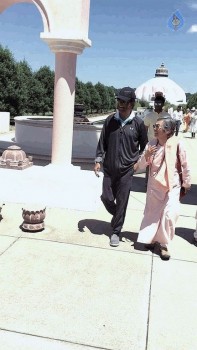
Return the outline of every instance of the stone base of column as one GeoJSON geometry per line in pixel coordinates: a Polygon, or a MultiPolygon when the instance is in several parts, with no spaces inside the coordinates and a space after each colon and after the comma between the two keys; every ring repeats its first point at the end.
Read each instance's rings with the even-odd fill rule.
{"type": "Polygon", "coordinates": [[[15,172],[14,170],[6,169],[0,169],[0,175],[2,182],[1,199],[2,203],[8,202],[25,204],[32,205],[38,205],[42,208],[47,207],[56,208],[64,208],[73,210],[94,211],[101,205],[100,197],[102,189],[102,174],[100,178],[96,177],[93,171],[83,170],[73,165],[65,166],[51,164],[45,167],[33,166],[21,172],[15,172]]]}

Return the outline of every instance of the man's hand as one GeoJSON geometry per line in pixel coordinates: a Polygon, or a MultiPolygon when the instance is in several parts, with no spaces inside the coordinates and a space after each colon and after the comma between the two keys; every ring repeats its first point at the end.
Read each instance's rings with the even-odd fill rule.
{"type": "Polygon", "coordinates": [[[99,177],[99,174],[101,167],[100,163],[95,163],[94,170],[96,176],[99,177]]]}

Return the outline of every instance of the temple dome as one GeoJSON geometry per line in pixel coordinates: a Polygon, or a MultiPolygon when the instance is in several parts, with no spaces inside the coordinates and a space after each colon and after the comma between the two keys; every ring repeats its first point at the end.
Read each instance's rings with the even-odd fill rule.
{"type": "Polygon", "coordinates": [[[138,87],[135,92],[138,99],[150,102],[154,100],[155,94],[156,91],[162,92],[162,93],[166,100],[172,104],[177,105],[182,104],[186,104],[186,95],[183,89],[176,83],[172,80],[168,78],[168,69],[164,66],[163,62],[160,67],[156,69],[155,77],[145,82],[138,87]]]}

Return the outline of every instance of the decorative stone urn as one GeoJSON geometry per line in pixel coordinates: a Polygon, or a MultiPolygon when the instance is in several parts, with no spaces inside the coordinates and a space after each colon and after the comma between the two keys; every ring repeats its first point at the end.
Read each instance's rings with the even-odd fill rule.
{"type": "Polygon", "coordinates": [[[26,154],[18,145],[8,146],[7,150],[5,150],[0,158],[0,168],[14,169],[18,170],[22,170],[27,168],[33,165],[32,158],[31,156],[27,157],[26,158],[26,154]]]}
{"type": "Polygon", "coordinates": [[[46,212],[46,208],[38,210],[33,210],[23,209],[22,207],[22,216],[24,221],[23,222],[21,226],[21,227],[23,231],[32,232],[38,232],[44,230],[45,226],[44,224],[44,220],[46,215],[45,210],[46,212]]]}

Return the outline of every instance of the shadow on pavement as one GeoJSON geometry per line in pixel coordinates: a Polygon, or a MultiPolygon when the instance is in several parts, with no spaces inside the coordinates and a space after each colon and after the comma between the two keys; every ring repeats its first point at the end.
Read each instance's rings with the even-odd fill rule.
{"type": "Polygon", "coordinates": [[[138,237],[138,233],[134,232],[124,231],[122,233],[121,231],[120,237],[121,241],[126,241],[131,243],[135,243],[136,242],[138,237]]]}
{"type": "Polygon", "coordinates": [[[197,205],[197,185],[193,184],[192,183],[190,191],[188,191],[188,193],[182,198],[181,203],[184,204],[197,205]]]}
{"type": "MultiPolygon", "coordinates": [[[[109,222],[93,219],[83,219],[85,220],[80,220],[78,223],[78,228],[79,232],[85,232],[84,228],[87,227],[87,228],[92,234],[97,235],[105,235],[108,237],[110,237],[112,233],[112,229],[110,224],[109,222]]],[[[135,232],[123,231],[122,233],[121,231],[120,237],[121,241],[126,241],[124,240],[131,242],[131,243],[136,242],[138,235],[139,234],[135,232]]]]}
{"type": "Polygon", "coordinates": [[[101,235],[105,234],[106,236],[110,237],[112,230],[110,225],[109,222],[93,219],[83,219],[85,220],[80,220],[78,223],[78,230],[81,232],[85,232],[84,228],[87,227],[88,229],[92,234],[101,235]]]}
{"type": "Polygon", "coordinates": [[[191,244],[196,245],[196,243],[194,237],[194,231],[196,230],[192,229],[180,227],[177,227],[175,230],[175,235],[176,235],[184,239],[190,243],[191,244]]]}

